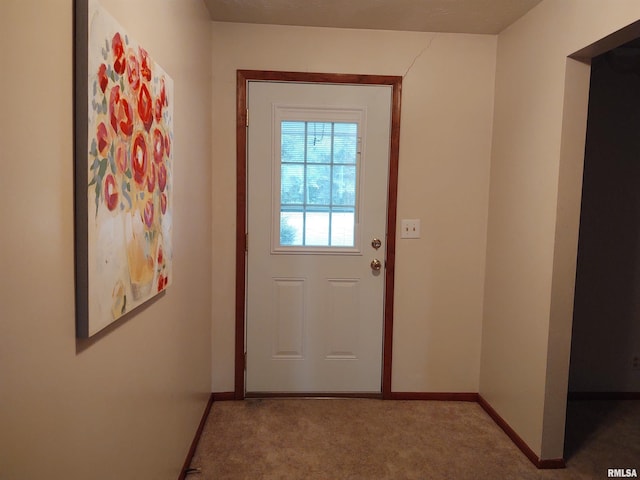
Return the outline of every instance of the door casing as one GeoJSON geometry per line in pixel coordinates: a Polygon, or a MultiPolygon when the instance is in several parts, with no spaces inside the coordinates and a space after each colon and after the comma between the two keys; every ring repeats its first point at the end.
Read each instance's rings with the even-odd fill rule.
{"type": "Polygon", "coordinates": [[[235,368],[235,378],[234,399],[240,400],[245,398],[245,382],[246,290],[247,210],[247,91],[248,81],[268,81],[306,83],[320,83],[366,85],[391,85],[392,91],[388,191],[387,226],[386,224],[387,244],[384,293],[384,301],[382,369],[382,398],[387,399],[391,397],[392,348],[396,221],[399,148],[402,76],[395,76],[271,71],[255,70],[237,70],[236,104],[236,157],[237,165],[236,239],[235,368]]]}

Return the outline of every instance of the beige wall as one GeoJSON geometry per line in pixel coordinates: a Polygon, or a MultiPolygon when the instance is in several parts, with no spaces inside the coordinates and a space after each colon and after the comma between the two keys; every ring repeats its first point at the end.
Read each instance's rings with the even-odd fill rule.
{"type": "Polygon", "coordinates": [[[76,342],[74,327],[72,48],[72,0],[25,2],[21,0],[0,1],[1,62],[0,185],[0,214],[3,224],[0,242],[0,479],[176,479],[210,393],[211,248],[210,157],[211,38],[207,11],[200,0],[154,1],[103,0],[103,4],[164,68],[175,82],[174,282],[165,295],[94,342],[76,342]]]}
{"type": "Polygon", "coordinates": [[[398,209],[398,218],[421,218],[422,238],[418,240],[397,240],[397,249],[392,390],[402,392],[477,392],[479,387],[480,336],[485,258],[490,146],[493,104],[496,40],[494,36],[309,28],[213,23],[213,128],[214,160],[213,199],[214,211],[213,270],[219,281],[213,282],[213,391],[233,391],[234,362],[234,283],[235,219],[235,69],[260,69],[394,75],[403,76],[398,209]]]}
{"type": "Polygon", "coordinates": [[[588,86],[589,66],[566,57],[640,18],[640,3],[633,0],[602,1],[564,0],[546,0],[498,36],[495,113],[492,150],[487,259],[482,347],[480,393],[534,450],[544,459],[562,457],[564,424],[581,180],[588,86]]]}

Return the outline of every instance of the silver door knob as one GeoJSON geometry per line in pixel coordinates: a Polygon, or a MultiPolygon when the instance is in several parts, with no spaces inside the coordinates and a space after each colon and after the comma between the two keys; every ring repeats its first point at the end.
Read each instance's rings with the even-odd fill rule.
{"type": "Polygon", "coordinates": [[[382,267],[382,265],[381,261],[377,259],[373,259],[370,264],[372,270],[376,271],[380,271],[382,267]]]}

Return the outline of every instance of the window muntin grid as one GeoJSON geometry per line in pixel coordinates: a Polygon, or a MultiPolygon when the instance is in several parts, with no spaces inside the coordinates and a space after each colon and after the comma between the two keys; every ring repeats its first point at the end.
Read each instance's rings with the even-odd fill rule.
{"type": "Polygon", "coordinates": [[[279,243],[280,247],[354,247],[357,211],[358,147],[358,123],[350,122],[284,120],[280,122],[280,198],[279,243]]]}

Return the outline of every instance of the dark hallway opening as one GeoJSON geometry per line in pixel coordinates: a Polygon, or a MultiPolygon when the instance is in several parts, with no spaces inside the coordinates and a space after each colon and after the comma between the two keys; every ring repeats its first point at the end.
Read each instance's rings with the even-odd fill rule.
{"type": "MultiPolygon", "coordinates": [[[[617,419],[621,411],[626,409],[623,398],[640,398],[640,371],[633,362],[640,353],[640,40],[635,40],[592,59],[584,169],[573,321],[565,445],[565,458],[570,460],[588,440],[617,419]]],[[[636,413],[623,423],[633,423],[640,431],[640,419],[636,413]]]]}

